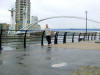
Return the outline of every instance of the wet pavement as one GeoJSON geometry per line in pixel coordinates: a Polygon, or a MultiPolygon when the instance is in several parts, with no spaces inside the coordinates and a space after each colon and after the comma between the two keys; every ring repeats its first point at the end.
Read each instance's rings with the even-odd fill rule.
{"type": "Polygon", "coordinates": [[[100,51],[92,50],[82,50],[74,49],[58,48],[52,48],[52,47],[50,48],[45,46],[35,45],[32,44],[30,45],[25,49],[21,46],[20,48],[20,46],[17,48],[9,48],[7,47],[2,49],[4,49],[0,55],[0,75],[71,75],[71,73],[75,71],[81,67],[84,66],[92,65],[96,66],[100,66],[100,51]],[[7,50],[8,49],[10,50],[7,50]]]}

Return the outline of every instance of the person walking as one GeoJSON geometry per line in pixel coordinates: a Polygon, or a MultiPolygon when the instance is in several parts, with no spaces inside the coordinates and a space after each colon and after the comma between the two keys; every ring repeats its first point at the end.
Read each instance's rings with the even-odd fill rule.
{"type": "Polygon", "coordinates": [[[48,46],[52,45],[51,44],[51,30],[48,26],[48,24],[46,24],[45,33],[46,39],[48,43],[48,46]]]}

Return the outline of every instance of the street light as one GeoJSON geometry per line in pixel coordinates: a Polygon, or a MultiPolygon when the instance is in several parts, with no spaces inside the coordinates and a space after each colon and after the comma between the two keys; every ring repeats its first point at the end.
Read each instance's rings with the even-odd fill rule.
{"type": "Polygon", "coordinates": [[[86,17],[86,36],[87,34],[87,13],[89,12],[85,11],[86,17]]]}
{"type": "Polygon", "coordinates": [[[12,10],[8,10],[11,12],[11,23],[10,30],[15,30],[15,12],[16,12],[14,8],[10,9],[12,10]]]}

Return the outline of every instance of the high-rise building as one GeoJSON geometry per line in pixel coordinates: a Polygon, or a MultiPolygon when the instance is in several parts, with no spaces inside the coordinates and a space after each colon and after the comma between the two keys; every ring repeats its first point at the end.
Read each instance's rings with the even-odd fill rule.
{"type": "Polygon", "coordinates": [[[26,9],[27,7],[27,15],[26,13],[27,17],[27,24],[30,24],[30,0],[16,0],[16,30],[19,30],[24,27],[23,23],[24,19],[24,15],[23,17],[24,11],[24,7],[26,9]]]}

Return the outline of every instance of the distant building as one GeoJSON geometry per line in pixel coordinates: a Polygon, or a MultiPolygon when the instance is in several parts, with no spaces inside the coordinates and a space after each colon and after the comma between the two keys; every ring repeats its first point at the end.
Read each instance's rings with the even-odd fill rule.
{"type": "Polygon", "coordinates": [[[30,0],[16,0],[16,30],[18,30],[22,28],[23,26],[23,20],[24,8],[27,8],[27,23],[30,24],[30,0]]]}
{"type": "Polygon", "coordinates": [[[41,26],[37,24],[37,25],[30,24],[31,26],[27,29],[30,30],[37,31],[41,31],[41,26]]]}
{"type": "Polygon", "coordinates": [[[29,30],[37,31],[41,31],[41,27],[38,23],[38,17],[36,16],[32,16],[31,19],[31,25],[30,23],[29,27],[30,25],[29,30]]]}
{"type": "Polygon", "coordinates": [[[9,30],[9,24],[4,23],[0,23],[0,30],[2,27],[2,30],[9,30]]]}

